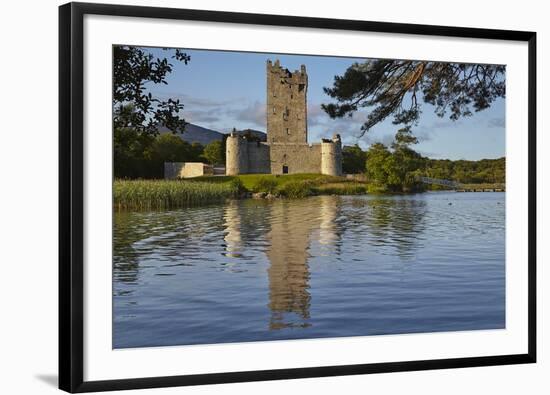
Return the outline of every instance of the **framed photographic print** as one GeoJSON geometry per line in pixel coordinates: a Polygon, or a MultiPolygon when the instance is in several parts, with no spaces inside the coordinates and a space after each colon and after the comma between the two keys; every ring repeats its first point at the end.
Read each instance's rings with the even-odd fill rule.
{"type": "Polygon", "coordinates": [[[60,6],[59,61],[60,93],[60,278],[59,381],[61,390],[80,392],[528,363],[536,361],[536,207],[535,162],[536,34],[527,32],[99,4],[73,3],[60,6]]]}

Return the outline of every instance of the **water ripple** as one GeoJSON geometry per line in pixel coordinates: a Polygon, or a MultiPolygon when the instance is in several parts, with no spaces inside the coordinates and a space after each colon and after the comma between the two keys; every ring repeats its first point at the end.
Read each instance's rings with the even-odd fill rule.
{"type": "Polygon", "coordinates": [[[396,333],[497,328],[504,327],[504,271],[505,199],[502,193],[427,193],[407,196],[322,196],[299,200],[245,200],[175,211],[115,214],[113,274],[114,282],[114,347],[131,347],[396,333]]]}

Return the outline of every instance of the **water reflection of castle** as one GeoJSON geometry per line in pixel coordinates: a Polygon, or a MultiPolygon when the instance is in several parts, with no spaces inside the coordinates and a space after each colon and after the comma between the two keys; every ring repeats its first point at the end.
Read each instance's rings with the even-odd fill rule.
{"type": "Polygon", "coordinates": [[[309,199],[301,201],[250,201],[234,202],[226,207],[224,218],[226,252],[228,256],[239,257],[245,249],[246,238],[243,234],[244,227],[263,230],[266,241],[265,252],[270,264],[268,270],[269,292],[269,307],[271,314],[269,325],[270,329],[278,329],[288,327],[304,327],[309,326],[311,296],[309,290],[310,272],[308,264],[310,245],[313,241],[312,235],[315,235],[315,241],[332,248],[340,241],[341,231],[335,221],[338,215],[339,206],[337,197],[329,196],[320,196],[316,198],[315,204],[309,199]],[[250,209],[246,204],[262,205],[262,217],[244,214],[250,209]],[[245,224],[248,220],[254,223],[245,224]]]}
{"type": "Polygon", "coordinates": [[[261,250],[269,260],[268,275],[269,291],[270,329],[309,326],[311,297],[310,290],[311,275],[310,266],[312,260],[311,251],[315,251],[315,258],[325,255],[333,256],[332,261],[337,261],[341,253],[344,229],[349,243],[368,244],[370,252],[377,262],[376,256],[396,255],[404,262],[414,261],[416,252],[423,247],[423,233],[427,208],[426,203],[423,199],[382,198],[378,199],[348,199],[345,204],[339,196],[319,196],[301,200],[278,200],[270,202],[265,200],[245,200],[232,202],[225,207],[224,215],[225,243],[225,255],[250,261],[250,250],[261,250]]]}

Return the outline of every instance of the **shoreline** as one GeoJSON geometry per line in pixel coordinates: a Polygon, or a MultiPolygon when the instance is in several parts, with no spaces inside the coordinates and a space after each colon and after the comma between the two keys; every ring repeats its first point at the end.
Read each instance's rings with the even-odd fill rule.
{"type": "MultiPolygon", "coordinates": [[[[381,196],[404,195],[428,192],[449,192],[453,190],[432,190],[426,189],[410,191],[386,191],[380,190],[368,182],[358,181],[344,177],[326,176],[315,174],[298,174],[281,176],[269,175],[254,175],[203,177],[181,180],[124,180],[116,179],[113,184],[113,210],[118,211],[140,211],[173,209],[200,206],[223,202],[229,199],[260,199],[264,200],[281,199],[298,199],[312,196],[331,195],[377,195],[381,196]]],[[[484,184],[467,190],[474,192],[505,192],[505,188],[501,184],[495,185],[484,184]]],[[[467,191],[455,190],[459,194],[467,191]]]]}

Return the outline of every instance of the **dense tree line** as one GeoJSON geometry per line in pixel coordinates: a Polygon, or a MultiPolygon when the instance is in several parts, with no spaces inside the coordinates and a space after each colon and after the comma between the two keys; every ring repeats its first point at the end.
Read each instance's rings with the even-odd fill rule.
{"type": "Polygon", "coordinates": [[[390,192],[413,192],[427,189],[440,189],[445,187],[423,185],[418,180],[418,176],[424,176],[452,180],[463,184],[500,183],[505,183],[505,158],[478,160],[480,161],[431,159],[422,156],[410,147],[418,141],[406,127],[398,131],[394,142],[389,146],[379,143],[371,145],[367,151],[363,151],[359,146],[343,147],[343,172],[349,174],[365,173],[371,191],[390,192]]]}
{"type": "Polygon", "coordinates": [[[437,178],[442,178],[468,184],[485,183],[505,183],[505,157],[495,159],[484,159],[477,161],[458,160],[454,161],[448,160],[426,159],[426,165],[423,173],[427,176],[437,178]]]}

